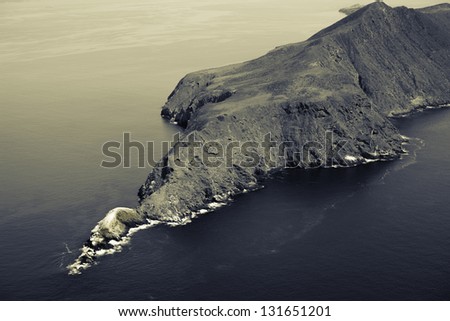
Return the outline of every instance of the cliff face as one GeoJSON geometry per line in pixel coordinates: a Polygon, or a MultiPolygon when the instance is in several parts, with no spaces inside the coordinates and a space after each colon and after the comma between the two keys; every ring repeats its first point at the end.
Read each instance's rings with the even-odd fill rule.
{"type": "Polygon", "coordinates": [[[287,45],[277,48],[265,56],[242,64],[195,73],[186,76],[178,85],[163,108],[163,117],[171,116],[196,110],[195,98],[211,94],[215,91],[230,91],[239,89],[239,99],[243,98],[245,94],[269,94],[271,98],[285,96],[285,100],[298,99],[304,101],[324,101],[328,97],[342,96],[357,93],[371,100],[377,108],[386,115],[407,112],[420,105],[440,104],[449,101],[449,55],[450,39],[448,35],[450,16],[449,5],[441,5],[423,9],[419,11],[403,7],[391,8],[383,3],[375,3],[361,9],[315,35],[305,42],[287,45]]]}
{"type": "Polygon", "coordinates": [[[391,159],[401,154],[402,138],[387,116],[406,113],[422,106],[450,103],[450,39],[447,27],[450,20],[450,13],[447,4],[417,11],[403,7],[392,8],[382,3],[374,3],[359,10],[304,42],[279,47],[260,58],[240,64],[192,73],[183,78],[169,97],[161,115],[186,128],[185,137],[194,132],[198,140],[204,142],[215,141],[224,146],[230,141],[262,143],[266,134],[271,133],[272,139],[278,143],[289,141],[296,145],[288,151],[287,159],[275,158],[275,164],[258,150],[259,162],[254,166],[238,166],[246,156],[238,150],[233,152],[234,166],[213,168],[204,165],[198,157],[191,158],[199,161],[197,166],[178,167],[173,153],[169,153],[161,163],[161,167],[154,170],[140,190],[140,210],[144,215],[167,221],[179,221],[211,203],[222,199],[224,195],[234,194],[253,188],[259,179],[272,170],[282,168],[286,162],[305,168],[312,166],[350,166],[378,159],[391,159]],[[302,152],[305,144],[316,142],[325,147],[326,131],[334,133],[334,147],[341,140],[347,141],[332,164],[324,156],[324,151],[312,151],[306,161],[300,162],[294,157],[302,152]]]}
{"type": "MultiPolygon", "coordinates": [[[[170,95],[162,110],[162,116],[186,128],[182,138],[151,173],[139,192],[139,203],[136,222],[153,220],[170,224],[183,224],[196,215],[205,213],[223,204],[233,195],[259,188],[257,184],[271,172],[288,167],[319,167],[352,166],[378,160],[395,159],[401,155],[404,139],[389,120],[389,116],[407,113],[424,106],[446,104],[450,102],[450,8],[448,4],[415,11],[404,7],[392,8],[382,3],[374,3],[355,12],[304,42],[282,46],[257,59],[239,64],[192,73],[183,78],[170,95]],[[272,145],[284,148],[267,148],[272,145]]],[[[108,237],[100,244],[96,243],[96,248],[108,248],[108,237]]],[[[95,254],[78,262],[89,262],[95,254]]],[[[129,230],[124,228],[122,236],[129,230]]]]}

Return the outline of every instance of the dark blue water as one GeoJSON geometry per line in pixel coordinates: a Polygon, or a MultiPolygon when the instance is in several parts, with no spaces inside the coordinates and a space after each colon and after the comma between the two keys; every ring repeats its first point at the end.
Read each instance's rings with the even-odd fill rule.
{"type": "Polygon", "coordinates": [[[108,187],[89,198],[59,205],[53,199],[52,206],[31,208],[3,219],[0,228],[0,299],[9,300],[274,300],[450,300],[450,294],[450,192],[450,110],[434,110],[396,121],[404,135],[422,139],[413,141],[410,155],[401,160],[346,169],[298,171],[285,172],[266,182],[264,189],[237,197],[232,205],[196,219],[193,223],[183,227],[171,228],[161,226],[137,233],[129,246],[121,253],[101,258],[100,263],[79,276],[68,276],[64,267],[74,259],[81,244],[88,237],[89,231],[108,209],[116,205],[131,205],[133,195],[116,187],[108,187]],[[116,204],[129,198],[129,203],[116,204]]]}

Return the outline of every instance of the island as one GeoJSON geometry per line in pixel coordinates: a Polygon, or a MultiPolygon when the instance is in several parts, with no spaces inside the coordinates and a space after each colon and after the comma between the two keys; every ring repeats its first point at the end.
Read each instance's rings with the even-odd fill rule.
{"type": "Polygon", "coordinates": [[[330,168],[362,165],[372,162],[398,159],[405,151],[403,146],[407,140],[392,123],[390,118],[407,115],[421,109],[446,106],[450,103],[450,4],[444,4],[422,9],[393,8],[380,1],[361,8],[303,42],[277,47],[262,57],[243,63],[191,73],[182,78],[163,106],[161,116],[185,129],[180,138],[152,171],[138,192],[139,202],[135,209],[122,208],[114,209],[92,230],[90,238],[84,245],[80,257],[68,268],[70,274],[76,274],[90,266],[98,256],[118,250],[136,230],[159,224],[176,226],[186,224],[198,215],[207,213],[226,204],[235,195],[256,190],[272,173],[289,168],[330,168]]]}

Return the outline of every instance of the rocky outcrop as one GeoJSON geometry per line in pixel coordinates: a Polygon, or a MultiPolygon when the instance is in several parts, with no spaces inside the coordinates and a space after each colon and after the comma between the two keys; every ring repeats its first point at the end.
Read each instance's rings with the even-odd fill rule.
{"type": "Polygon", "coordinates": [[[148,221],[134,209],[128,208],[120,207],[110,210],[106,215],[94,228],[88,241],[83,245],[82,252],[75,262],[68,266],[69,274],[79,274],[81,270],[88,268],[95,261],[96,257],[106,254],[111,254],[120,250],[122,245],[127,243],[130,232],[132,233],[134,229],[138,229],[146,223],[151,223],[148,221]]]}
{"type": "Polygon", "coordinates": [[[304,42],[277,47],[263,57],[244,63],[192,73],[181,80],[162,109],[162,116],[185,128],[182,138],[154,169],[140,190],[136,221],[155,220],[169,224],[184,224],[197,215],[205,213],[224,204],[234,195],[258,188],[260,181],[273,172],[289,167],[302,168],[352,166],[374,161],[395,159],[403,153],[404,138],[389,120],[390,116],[408,113],[426,106],[442,105],[450,102],[450,41],[448,24],[450,20],[448,5],[416,10],[403,7],[392,8],[382,3],[375,3],[362,8],[304,42]]]}
{"type": "Polygon", "coordinates": [[[363,6],[359,4],[354,4],[356,5],[352,5],[352,6],[340,9],[339,12],[344,13],[342,14],[348,15],[352,14],[362,8],[363,6]]]}
{"type": "Polygon", "coordinates": [[[166,104],[163,108],[161,113],[162,117],[172,120],[179,125],[183,127],[186,127],[191,116],[196,110],[209,103],[220,103],[233,95],[234,91],[224,88],[219,87],[212,90],[205,90],[212,82],[214,75],[210,74],[204,74],[193,77],[188,75],[179,82],[174,91],[170,95],[166,104]],[[174,111],[178,106],[182,106],[176,112],[174,111]],[[179,100],[183,98],[183,102],[179,100]],[[181,95],[178,93],[182,91],[181,95]]]}

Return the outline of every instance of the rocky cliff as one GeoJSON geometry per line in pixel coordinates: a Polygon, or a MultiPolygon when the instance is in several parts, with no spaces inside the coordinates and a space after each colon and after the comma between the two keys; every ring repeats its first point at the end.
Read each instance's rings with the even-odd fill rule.
{"type": "MultiPolygon", "coordinates": [[[[182,79],[171,94],[162,110],[162,116],[176,122],[186,128],[185,136],[195,132],[198,140],[204,142],[215,141],[224,146],[230,141],[263,143],[265,134],[270,133],[277,143],[292,141],[298,149],[310,142],[318,142],[325,146],[324,138],[327,131],[334,133],[334,141],[347,140],[338,159],[334,159],[336,165],[353,165],[377,159],[396,158],[402,151],[402,138],[387,116],[406,113],[423,106],[438,105],[450,102],[450,38],[446,24],[450,19],[449,6],[443,5],[418,11],[404,7],[392,8],[383,3],[375,3],[365,7],[313,36],[305,42],[278,47],[263,57],[240,64],[192,73],[182,79]]],[[[212,168],[203,165],[182,167],[177,166],[173,154],[169,153],[158,168],[153,171],[140,191],[141,204],[139,208],[142,213],[151,217],[169,221],[179,221],[211,202],[218,201],[216,196],[238,193],[257,184],[258,178],[284,165],[284,159],[278,159],[271,166],[263,154],[255,167],[239,166],[212,168]]],[[[327,165],[328,161],[313,153],[309,162],[298,162],[299,168],[317,164],[327,165]]],[[[233,155],[235,165],[246,157],[236,150],[233,155]]],[[[294,149],[289,155],[295,155],[303,151],[294,149]]]]}
{"type": "MultiPolygon", "coordinates": [[[[409,113],[419,108],[450,103],[450,8],[447,4],[414,11],[405,7],[392,8],[383,3],[375,3],[362,8],[303,42],[277,47],[263,57],[244,63],[192,73],[183,78],[170,95],[162,110],[162,116],[185,128],[182,138],[151,173],[139,192],[138,221],[153,220],[170,224],[182,224],[199,214],[205,213],[225,203],[234,195],[258,188],[259,182],[272,172],[288,167],[324,167],[353,166],[379,160],[395,159],[403,153],[402,145],[405,139],[391,123],[388,117],[409,113]]],[[[96,244],[97,248],[109,247],[107,237],[102,244],[96,244]]]]}

